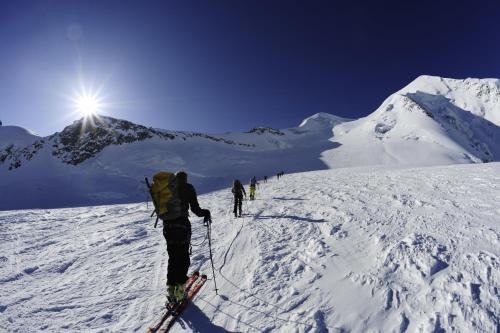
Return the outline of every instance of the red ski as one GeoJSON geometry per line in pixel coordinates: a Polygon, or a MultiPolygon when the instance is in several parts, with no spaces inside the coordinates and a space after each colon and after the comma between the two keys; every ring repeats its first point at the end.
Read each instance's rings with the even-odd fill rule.
{"type": "MultiPolygon", "coordinates": [[[[167,308],[162,314],[162,315],[159,321],[153,326],[148,328],[148,329],[147,333],[153,333],[157,332],[164,323],[173,313],[173,309],[169,309],[167,308]]],[[[190,276],[184,285],[184,288],[187,293],[187,297],[189,297],[189,293],[194,283],[198,280],[200,273],[197,271],[190,276]]]]}
{"type": "Polygon", "coordinates": [[[158,332],[165,333],[169,331],[171,327],[175,324],[176,321],[181,315],[188,305],[193,299],[205,283],[207,279],[207,275],[202,275],[200,279],[194,284],[188,292],[187,296],[178,306],[171,310],[171,315],[167,319],[165,323],[158,332]]]}

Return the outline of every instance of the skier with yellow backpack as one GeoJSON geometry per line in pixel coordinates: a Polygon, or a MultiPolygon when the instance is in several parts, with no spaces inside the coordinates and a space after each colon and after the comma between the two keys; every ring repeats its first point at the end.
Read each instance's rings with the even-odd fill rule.
{"type": "Polygon", "coordinates": [[[167,280],[168,298],[169,302],[181,302],[185,296],[183,287],[188,278],[187,274],[190,264],[189,250],[191,239],[191,224],[189,220],[189,208],[197,217],[204,217],[204,223],[211,223],[211,215],[209,210],[200,208],[195,189],[191,184],[187,182],[187,173],[181,170],[175,174],[167,172],[160,172],[154,175],[152,185],[146,180],[155,208],[157,219],[163,220],[163,234],[166,240],[168,256],[168,267],[167,280]]]}

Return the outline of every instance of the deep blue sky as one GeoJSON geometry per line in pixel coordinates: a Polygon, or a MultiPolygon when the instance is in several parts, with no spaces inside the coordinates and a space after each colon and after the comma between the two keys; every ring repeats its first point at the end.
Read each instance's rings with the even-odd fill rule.
{"type": "Polygon", "coordinates": [[[296,125],[304,118],[318,112],[327,112],[346,117],[357,118],[371,113],[388,96],[422,74],[459,78],[472,77],[500,77],[500,7],[492,2],[465,1],[365,1],[235,1],[63,1],[1,1],[0,6],[0,118],[4,123],[23,126],[44,135],[58,131],[77,118],[68,99],[78,87],[78,78],[82,77],[87,85],[103,85],[102,95],[110,106],[102,113],[149,126],[173,129],[215,132],[246,130],[255,126],[290,127],[296,125]]]}

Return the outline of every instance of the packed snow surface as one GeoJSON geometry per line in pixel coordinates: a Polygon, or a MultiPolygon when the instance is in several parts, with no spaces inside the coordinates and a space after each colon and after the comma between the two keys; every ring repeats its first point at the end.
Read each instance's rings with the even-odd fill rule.
{"type": "MultiPolygon", "coordinates": [[[[173,332],[493,332],[499,329],[500,247],[500,163],[482,164],[405,169],[359,168],[318,171],[286,175],[279,180],[273,178],[258,187],[257,200],[244,203],[244,217],[235,219],[232,215],[230,190],[226,189],[200,196],[201,207],[211,209],[213,217],[213,249],[219,295],[215,294],[212,279],[208,282],[174,328],[173,332]]],[[[0,211],[0,332],[79,332],[143,332],[160,314],[165,297],[166,267],[167,260],[166,247],[160,228],[154,230],[150,203],[48,210],[0,211]]],[[[199,218],[193,218],[193,249],[191,271],[199,270],[212,276],[205,228],[199,218]]]]}

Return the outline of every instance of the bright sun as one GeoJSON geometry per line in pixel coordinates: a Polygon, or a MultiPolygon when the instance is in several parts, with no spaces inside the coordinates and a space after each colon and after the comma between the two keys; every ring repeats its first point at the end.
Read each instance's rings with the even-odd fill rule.
{"type": "Polygon", "coordinates": [[[76,106],[77,110],[82,116],[87,117],[98,114],[96,113],[101,109],[101,104],[99,99],[97,96],[89,94],[81,94],[76,100],[76,106]]]}

